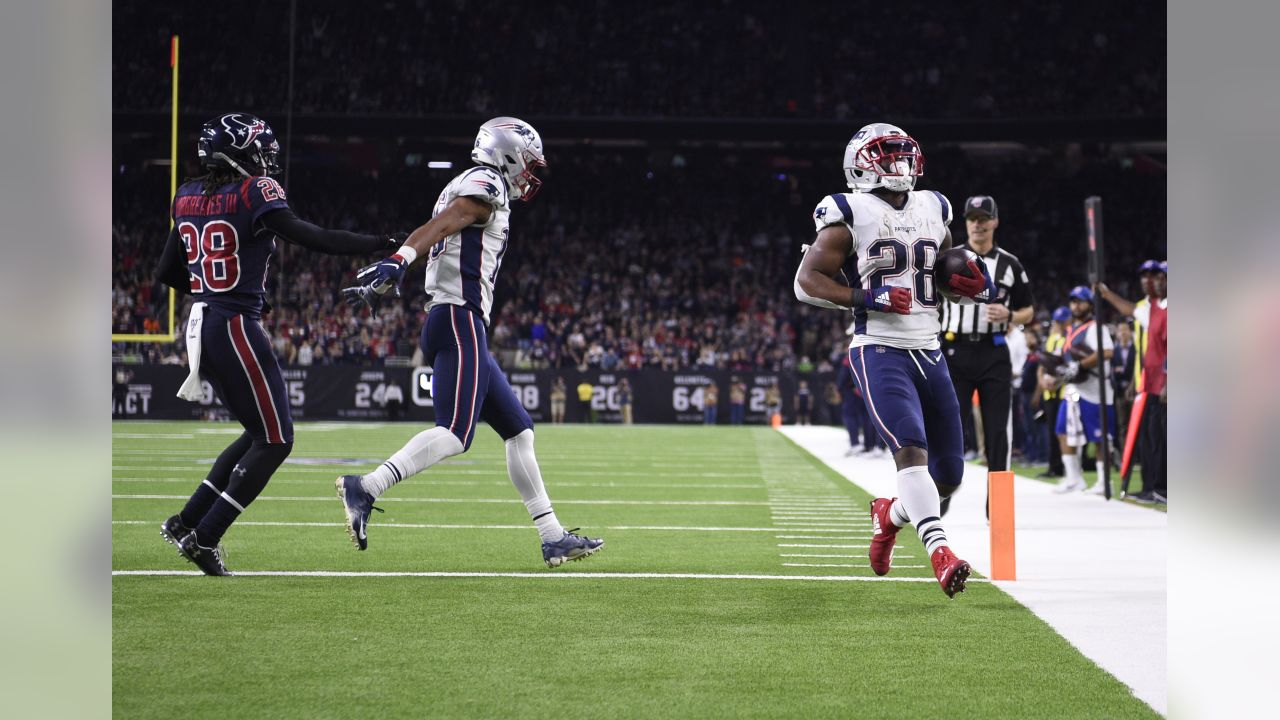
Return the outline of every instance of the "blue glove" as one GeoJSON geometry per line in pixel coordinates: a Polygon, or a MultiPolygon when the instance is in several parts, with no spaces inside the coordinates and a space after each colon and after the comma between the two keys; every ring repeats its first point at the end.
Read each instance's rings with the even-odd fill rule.
{"type": "Polygon", "coordinates": [[[883,286],[864,291],[862,298],[862,305],[868,309],[881,312],[907,315],[910,314],[912,303],[912,293],[910,289],[898,287],[883,286]]]}
{"type": "Polygon", "coordinates": [[[388,295],[393,298],[400,297],[400,284],[409,264],[397,253],[377,263],[366,266],[357,272],[356,277],[358,285],[342,289],[344,300],[354,308],[366,303],[370,308],[376,308],[379,302],[388,295]]]}

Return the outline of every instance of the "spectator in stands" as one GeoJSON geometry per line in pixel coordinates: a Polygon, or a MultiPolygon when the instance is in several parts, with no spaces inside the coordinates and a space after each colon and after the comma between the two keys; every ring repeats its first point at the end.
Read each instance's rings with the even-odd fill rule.
{"type": "Polygon", "coordinates": [[[832,425],[842,425],[841,408],[841,399],[840,390],[836,382],[832,381],[826,383],[824,390],[824,399],[827,410],[827,421],[823,424],[832,425]]]}
{"type": "MultiPolygon", "coordinates": [[[[1061,385],[1052,373],[1048,372],[1042,360],[1038,367],[1038,385],[1042,391],[1041,412],[1036,416],[1044,423],[1049,454],[1048,468],[1037,477],[1044,479],[1063,477],[1065,473],[1060,446],[1056,431],[1056,420],[1061,402],[1061,385]]],[[[1071,319],[1071,310],[1065,306],[1059,306],[1053,312],[1048,336],[1044,344],[1043,353],[1061,355],[1065,344],[1065,330],[1071,319]]]]}
{"type": "Polygon", "coordinates": [[[765,393],[766,417],[766,423],[772,423],[776,417],[780,418],[782,409],[782,394],[778,382],[775,378],[766,389],[765,393]]]}
{"type": "Polygon", "coordinates": [[[812,408],[812,395],[807,380],[799,380],[796,398],[796,411],[797,415],[796,422],[797,425],[809,425],[812,408]]]}
{"type": "Polygon", "coordinates": [[[747,393],[746,385],[742,382],[738,376],[732,376],[729,395],[730,403],[730,425],[741,425],[745,417],[745,405],[747,393]]]}
{"type": "Polygon", "coordinates": [[[596,421],[596,411],[592,403],[594,388],[591,383],[584,378],[581,383],[577,386],[577,393],[583,412],[583,422],[594,424],[596,421]]]}
{"type": "Polygon", "coordinates": [[[717,422],[718,410],[718,387],[715,382],[708,382],[703,391],[703,403],[704,425],[715,425],[717,422]]]}
{"type": "Polygon", "coordinates": [[[622,424],[627,425],[633,424],[633,399],[631,387],[627,379],[624,378],[619,381],[617,389],[617,397],[621,411],[621,420],[622,424]]]}
{"type": "Polygon", "coordinates": [[[1025,462],[1036,465],[1046,462],[1047,456],[1045,447],[1046,433],[1035,419],[1041,406],[1041,389],[1038,382],[1039,356],[1041,351],[1039,334],[1031,325],[1023,328],[1024,337],[1027,348],[1027,359],[1022,368],[1022,378],[1015,399],[1021,409],[1021,413],[1024,420],[1022,439],[1023,458],[1025,462]]]}
{"type": "Polygon", "coordinates": [[[1147,393],[1139,439],[1139,455],[1142,467],[1142,489],[1133,498],[1140,502],[1167,502],[1167,415],[1163,395],[1166,381],[1167,315],[1167,262],[1148,260],[1138,266],[1144,297],[1136,303],[1130,302],[1101,282],[1098,286],[1099,294],[1121,313],[1134,318],[1134,341],[1136,355],[1135,365],[1140,365],[1140,370],[1135,371],[1133,386],[1136,391],[1147,393]],[[1161,336],[1158,349],[1152,354],[1152,334],[1158,329],[1161,336]],[[1155,371],[1149,379],[1147,371],[1155,371]]]}
{"type": "Polygon", "coordinates": [[[554,424],[560,424],[564,423],[565,405],[567,396],[566,383],[563,376],[557,376],[552,384],[550,395],[550,402],[551,422],[554,424]]]}

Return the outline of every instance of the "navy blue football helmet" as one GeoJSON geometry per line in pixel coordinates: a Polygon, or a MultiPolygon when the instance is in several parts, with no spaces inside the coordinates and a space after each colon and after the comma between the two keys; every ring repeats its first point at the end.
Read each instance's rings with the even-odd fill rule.
{"type": "Polygon", "coordinates": [[[203,126],[198,144],[198,154],[202,167],[209,169],[222,168],[237,172],[247,177],[276,174],[281,171],[278,163],[279,145],[270,126],[260,118],[246,113],[228,113],[208,121],[203,126]]]}

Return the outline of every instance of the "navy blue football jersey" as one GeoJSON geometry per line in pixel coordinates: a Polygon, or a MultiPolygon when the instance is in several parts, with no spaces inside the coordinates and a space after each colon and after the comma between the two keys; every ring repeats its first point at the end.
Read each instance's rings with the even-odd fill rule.
{"type": "Polygon", "coordinates": [[[254,234],[254,225],[261,216],[269,211],[288,207],[284,190],[273,178],[258,176],[223,185],[207,196],[202,192],[203,182],[198,180],[185,183],[178,190],[171,207],[174,224],[185,250],[192,294],[195,300],[226,311],[260,318],[265,300],[265,285],[269,262],[275,247],[275,236],[270,233],[254,234]]]}

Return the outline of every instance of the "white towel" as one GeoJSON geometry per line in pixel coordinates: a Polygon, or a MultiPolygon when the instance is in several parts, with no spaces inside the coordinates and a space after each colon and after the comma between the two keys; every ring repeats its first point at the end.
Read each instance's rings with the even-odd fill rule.
{"type": "Polygon", "coordinates": [[[186,345],[189,359],[190,373],[177,393],[177,397],[193,402],[199,402],[203,397],[203,390],[200,375],[201,345],[201,332],[205,303],[194,303],[189,316],[186,333],[186,345]]]}

